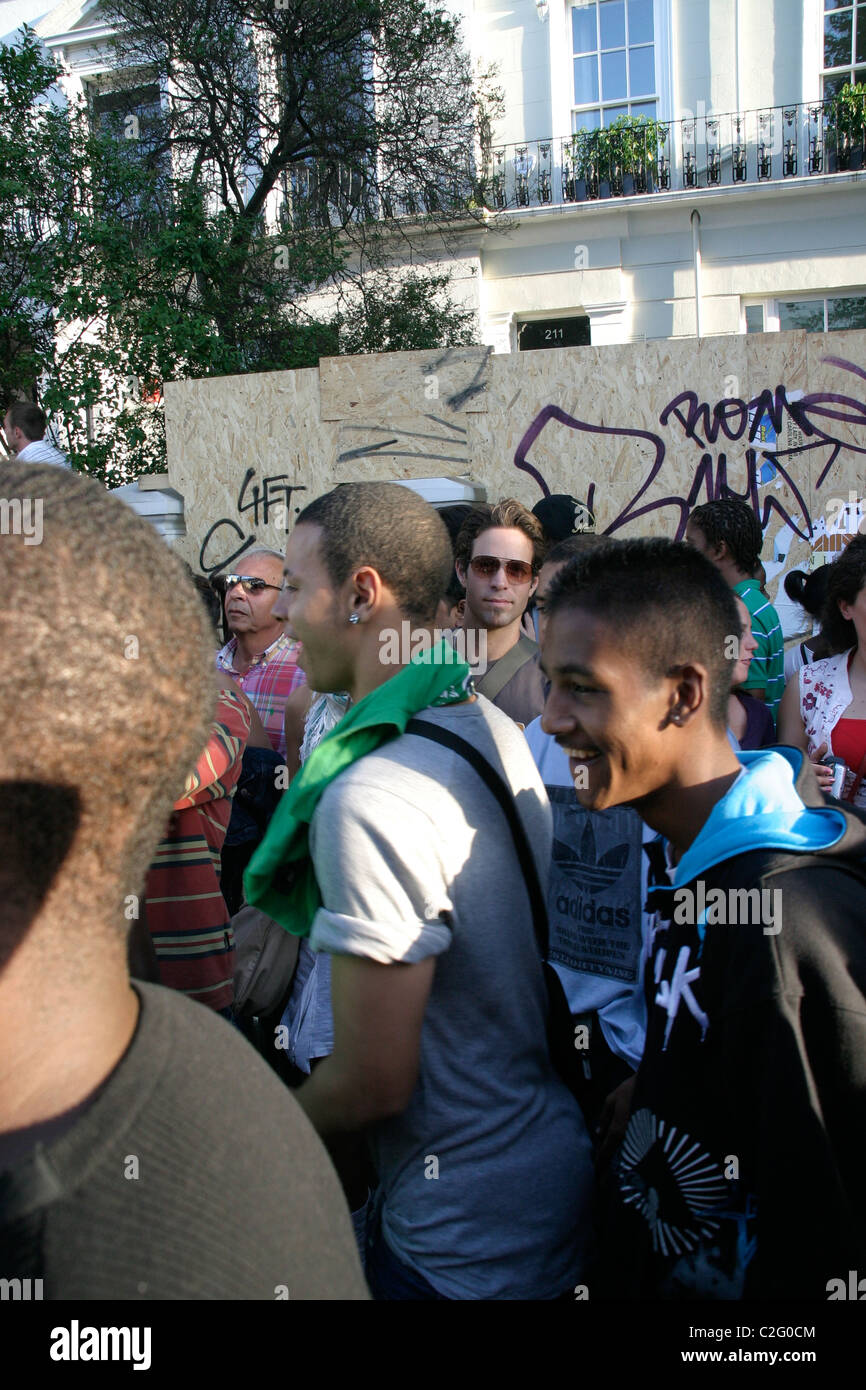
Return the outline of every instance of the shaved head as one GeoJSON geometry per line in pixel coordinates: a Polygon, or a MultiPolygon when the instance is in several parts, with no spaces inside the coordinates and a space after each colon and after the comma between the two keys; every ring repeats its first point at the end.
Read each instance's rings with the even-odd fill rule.
{"type": "Polygon", "coordinates": [[[120,939],[129,924],[123,902],[140,892],[148,865],[188,773],[205,744],[214,707],[213,639],[203,607],[184,567],[153,528],[93,480],[51,466],[9,463],[2,470],[0,554],[0,706],[4,713],[4,735],[0,747],[0,971],[26,936],[36,914],[53,898],[51,918],[67,922],[66,953],[72,953],[107,922],[116,924],[120,939]],[[30,535],[14,533],[17,517],[41,519],[30,535]]]}

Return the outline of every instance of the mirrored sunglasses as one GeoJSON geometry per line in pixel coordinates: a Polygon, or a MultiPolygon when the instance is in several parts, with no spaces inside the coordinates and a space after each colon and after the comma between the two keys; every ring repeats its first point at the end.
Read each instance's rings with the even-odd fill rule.
{"type": "Polygon", "coordinates": [[[530,563],[522,561],[509,559],[505,560],[494,556],[475,556],[469,562],[470,569],[478,576],[489,579],[496,575],[501,567],[505,569],[507,580],[512,583],[528,583],[532,579],[533,571],[530,563]]]}
{"type": "Polygon", "coordinates": [[[214,577],[211,581],[212,587],[219,593],[224,595],[228,589],[240,583],[245,593],[256,593],[266,589],[274,589],[279,591],[281,586],[273,585],[259,577],[236,574],[228,574],[214,577]]]}

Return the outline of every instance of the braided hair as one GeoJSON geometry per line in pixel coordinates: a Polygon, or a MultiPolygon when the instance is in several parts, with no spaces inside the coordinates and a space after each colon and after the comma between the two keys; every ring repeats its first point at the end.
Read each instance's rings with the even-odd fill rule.
{"type": "Polygon", "coordinates": [[[763,535],[761,526],[753,510],[739,498],[722,498],[699,506],[692,511],[688,523],[699,528],[710,545],[715,547],[724,541],[727,545],[733,562],[748,576],[752,576],[757,568],[763,543],[763,535]]]}

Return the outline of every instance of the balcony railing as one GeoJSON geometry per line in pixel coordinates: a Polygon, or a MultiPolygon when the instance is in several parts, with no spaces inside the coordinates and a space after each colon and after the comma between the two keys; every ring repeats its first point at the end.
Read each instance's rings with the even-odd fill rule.
{"type": "Polygon", "coordinates": [[[823,103],[797,104],[740,113],[701,116],[675,121],[624,121],[601,131],[582,131],[571,137],[491,147],[484,155],[483,200],[491,210],[512,210],[655,193],[761,183],[866,169],[866,111],[830,99],[823,103]]]}

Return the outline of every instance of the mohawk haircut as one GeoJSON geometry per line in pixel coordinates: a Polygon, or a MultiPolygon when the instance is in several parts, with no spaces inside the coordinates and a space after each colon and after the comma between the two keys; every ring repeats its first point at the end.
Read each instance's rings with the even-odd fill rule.
{"type": "Polygon", "coordinates": [[[546,542],[541,524],[535,516],[516,499],[508,498],[493,505],[481,504],[475,505],[461,527],[455,543],[455,559],[464,571],[468,568],[475,541],[480,534],[491,528],[513,528],[522,531],[532,543],[533,548],[532,569],[536,575],[545,559],[546,542]]]}
{"type": "Polygon", "coordinates": [[[334,589],[339,589],[358,566],[371,565],[394,594],[402,611],[417,623],[432,623],[440,597],[446,593],[453,568],[452,548],[447,528],[433,507],[412,491],[396,483],[345,483],[310,503],[296,518],[295,525],[307,524],[318,526],[322,533],[320,551],[334,589]]]}
{"type": "Polygon", "coordinates": [[[62,952],[104,951],[106,940],[90,930],[92,923],[115,921],[121,942],[129,925],[123,910],[126,896],[140,893],[147,869],[189,772],[206,743],[217,698],[213,670],[214,636],[185,566],[150,525],[92,479],[48,465],[12,462],[3,466],[4,496],[42,513],[42,540],[32,544],[13,534],[0,537],[0,646],[0,704],[6,716],[0,757],[0,970],[22,939],[57,877],[62,877],[67,935],[62,952]]]}
{"type": "Polygon", "coordinates": [[[725,541],[735,565],[752,578],[760,562],[760,555],[763,544],[763,535],[760,524],[751,507],[738,498],[725,498],[709,502],[692,510],[688,521],[699,528],[710,545],[714,547],[725,541]]]}
{"type": "Polygon", "coordinates": [[[709,673],[709,715],[714,726],[726,728],[733,662],[725,654],[729,637],[740,633],[741,623],[733,592],[713,564],[693,548],[682,543],[654,538],[608,542],[569,562],[555,577],[546,596],[545,612],[549,623],[559,611],[573,607],[603,620],[615,635],[617,647],[637,662],[655,684],[687,663],[701,663],[709,673]]]}

